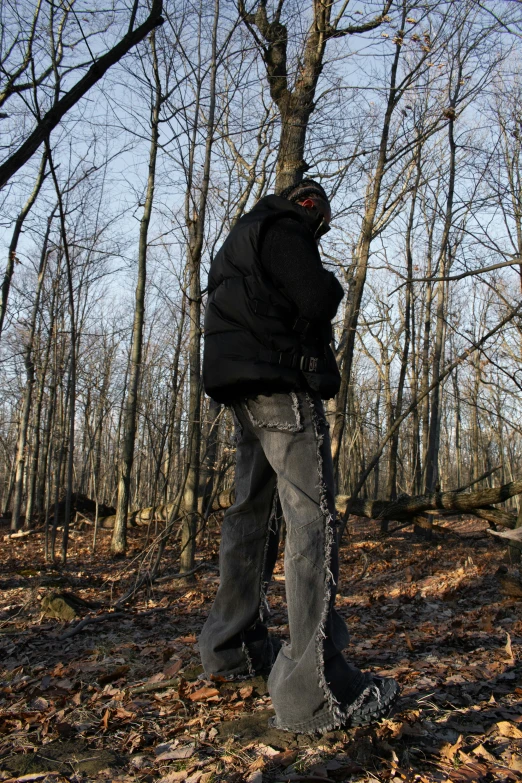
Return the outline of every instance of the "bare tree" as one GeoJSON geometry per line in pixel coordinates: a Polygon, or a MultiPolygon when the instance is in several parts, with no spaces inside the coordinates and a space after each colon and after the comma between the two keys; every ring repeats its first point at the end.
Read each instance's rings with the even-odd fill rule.
{"type": "Polygon", "coordinates": [[[149,169],[143,214],[141,219],[138,252],[138,267],[135,300],[135,306],[127,396],[125,406],[124,431],[118,486],[117,516],[110,549],[115,556],[126,552],[126,540],[127,518],[130,494],[130,479],[134,456],[138,396],[141,362],[143,333],[148,241],[148,233],[153,206],[158,148],[160,113],[163,100],[156,50],[155,35],[152,31],[150,38],[151,57],[153,78],[153,101],[151,119],[151,132],[149,156],[149,169]]]}
{"type": "Polygon", "coordinates": [[[7,307],[8,298],[15,265],[17,248],[18,244],[25,220],[37,198],[45,178],[45,173],[47,162],[47,153],[44,152],[33,189],[31,193],[20,212],[16,220],[8,252],[8,258],[1,288],[0,311],[0,338],[2,333],[7,307]]]}
{"type": "MultiPolygon", "coordinates": [[[[134,28],[140,0],[135,0],[130,14],[128,31],[125,36],[108,51],[97,58],[81,79],[60,97],[60,85],[61,79],[58,68],[63,52],[62,32],[65,24],[65,18],[58,23],[59,35],[57,41],[52,34],[51,64],[38,76],[30,80],[27,85],[21,85],[19,81],[29,69],[35,66],[32,44],[34,29],[39,13],[39,2],[31,26],[27,46],[22,63],[14,68],[8,76],[4,102],[11,96],[26,90],[36,91],[47,75],[52,75],[55,79],[54,101],[52,106],[45,113],[41,113],[38,100],[36,107],[36,127],[16,150],[0,166],[0,189],[4,186],[11,178],[32,156],[46,140],[64,117],[78,102],[105,74],[114,65],[138,43],[144,39],[155,27],[162,23],[162,0],[153,0],[149,15],[142,24],[134,28]]],[[[88,52],[92,55],[87,43],[88,52]]],[[[53,28],[51,19],[51,33],[53,28]]]]}
{"type": "Polygon", "coordinates": [[[267,0],[258,0],[252,10],[248,10],[243,0],[238,0],[239,11],[262,55],[272,98],[279,111],[281,126],[276,166],[276,193],[301,180],[308,166],[305,160],[306,137],[310,119],[315,109],[316,88],[323,68],[326,48],[329,40],[370,32],[382,25],[392,4],[392,0],[384,0],[379,14],[359,24],[347,23],[347,2],[342,4],[338,14],[334,13],[334,4],[325,0],[319,0],[313,4],[311,21],[297,56],[295,76],[291,75],[293,69],[288,62],[288,25],[283,22],[284,0],[279,0],[272,14],[267,9],[267,0]]]}

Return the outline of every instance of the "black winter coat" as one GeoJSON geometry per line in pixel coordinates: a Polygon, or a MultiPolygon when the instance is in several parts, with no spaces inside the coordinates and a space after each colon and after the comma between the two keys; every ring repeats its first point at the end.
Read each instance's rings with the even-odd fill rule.
{"type": "Polygon", "coordinates": [[[293,219],[313,236],[321,221],[321,215],[315,210],[309,210],[276,196],[267,196],[239,220],[212,261],[208,283],[208,300],[205,315],[203,377],[206,394],[221,402],[227,404],[244,397],[303,389],[313,390],[324,399],[332,398],[339,390],[340,376],[330,344],[332,337],[331,325],[328,319],[309,321],[302,318],[288,291],[284,291],[266,271],[260,256],[264,235],[276,221],[293,219]]]}

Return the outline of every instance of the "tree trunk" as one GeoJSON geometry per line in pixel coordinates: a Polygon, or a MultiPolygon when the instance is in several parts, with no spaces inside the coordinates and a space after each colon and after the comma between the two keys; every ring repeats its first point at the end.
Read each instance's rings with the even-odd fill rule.
{"type": "Polygon", "coordinates": [[[345,426],[345,416],[352,370],[356,334],[362,299],[365,286],[371,243],[373,238],[374,226],[386,163],[391,119],[397,103],[396,81],[401,50],[401,46],[397,44],[390,74],[390,84],[374,176],[368,185],[365,212],[356,252],[356,269],[350,294],[346,307],[343,329],[344,348],[340,358],[341,372],[341,385],[336,400],[336,410],[332,433],[332,453],[335,474],[338,474],[339,457],[345,426]]]}
{"type": "Polygon", "coordinates": [[[207,416],[208,422],[207,431],[205,440],[207,449],[204,462],[205,466],[205,483],[202,494],[203,496],[202,511],[205,516],[207,512],[209,502],[213,496],[214,492],[214,484],[216,476],[216,463],[219,440],[219,419],[221,411],[221,404],[210,398],[207,416]]]}
{"type": "Polygon", "coordinates": [[[189,233],[188,262],[189,290],[190,303],[189,308],[190,329],[189,334],[189,398],[187,448],[187,476],[184,489],[185,518],[182,526],[181,545],[180,572],[185,573],[193,569],[198,525],[198,500],[201,440],[201,405],[202,385],[200,361],[201,351],[201,298],[200,271],[208,193],[210,182],[210,170],[215,128],[216,83],[217,71],[217,40],[220,11],[219,0],[215,0],[211,52],[208,114],[206,124],[206,135],[203,171],[197,207],[193,202],[193,195],[189,192],[195,176],[194,159],[196,136],[192,140],[191,159],[189,163],[189,175],[185,206],[186,221],[189,233]]]}
{"type": "Polygon", "coordinates": [[[155,35],[153,31],[150,37],[155,85],[155,96],[151,124],[151,140],[149,156],[149,170],[144,210],[140,225],[138,256],[138,273],[135,297],[135,308],[127,399],[125,407],[124,431],[119,472],[116,522],[111,543],[111,551],[113,555],[123,555],[127,548],[127,516],[129,507],[131,474],[134,456],[134,448],[136,432],[138,396],[143,336],[147,258],[147,240],[154,196],[156,165],[158,145],[160,111],[162,100],[155,43],[155,35]]]}
{"type": "Polygon", "coordinates": [[[24,396],[17,448],[15,486],[13,504],[13,511],[11,529],[15,531],[20,528],[20,516],[22,501],[27,445],[27,437],[32,400],[32,395],[35,379],[33,349],[42,287],[48,254],[47,247],[54,213],[54,209],[49,219],[41,253],[35,297],[33,305],[27,341],[24,350],[24,361],[26,372],[26,386],[24,396]]]}
{"type": "Polygon", "coordinates": [[[34,437],[31,460],[27,484],[27,497],[25,526],[27,530],[31,527],[35,504],[39,514],[43,504],[38,505],[37,486],[38,471],[41,463],[40,454],[40,437],[43,401],[45,389],[45,385],[49,363],[54,323],[55,287],[53,287],[50,308],[50,321],[43,362],[41,367],[34,421],[34,437]]]}
{"type": "Polygon", "coordinates": [[[47,152],[44,152],[33,190],[19,214],[16,221],[9,248],[6,269],[0,292],[0,338],[2,333],[7,306],[8,297],[16,259],[16,252],[18,243],[22,230],[23,224],[26,218],[35,202],[45,177],[45,171],[47,163],[47,152]]]}
{"type": "MultiPolygon", "coordinates": [[[[422,173],[421,162],[421,144],[419,143],[416,154],[416,174],[413,188],[405,240],[407,270],[406,268],[407,282],[405,292],[405,304],[403,325],[404,335],[401,358],[401,362],[396,400],[393,412],[394,419],[401,415],[402,411],[404,388],[406,379],[411,339],[411,312],[413,296],[413,262],[412,239],[417,198],[422,173]]],[[[399,440],[399,432],[397,428],[390,442],[387,498],[393,501],[397,496],[397,463],[399,440]]]]}
{"type": "Polygon", "coordinates": [[[269,20],[265,1],[261,0],[252,11],[247,11],[244,0],[239,0],[239,10],[243,20],[249,28],[262,53],[272,98],[279,110],[281,123],[280,139],[276,164],[276,177],[275,190],[278,194],[284,189],[299,182],[308,166],[304,158],[306,137],[310,117],[315,109],[315,94],[322,67],[327,40],[367,32],[376,28],[382,23],[391,5],[391,0],[384,2],[381,14],[370,21],[342,28],[343,16],[346,9],[346,3],[332,25],[331,19],[333,4],[317,1],[313,6],[313,15],[300,56],[293,89],[290,89],[287,61],[288,29],[281,21],[283,2],[278,3],[274,16],[269,20]],[[256,31],[262,36],[262,44],[256,31]]]}

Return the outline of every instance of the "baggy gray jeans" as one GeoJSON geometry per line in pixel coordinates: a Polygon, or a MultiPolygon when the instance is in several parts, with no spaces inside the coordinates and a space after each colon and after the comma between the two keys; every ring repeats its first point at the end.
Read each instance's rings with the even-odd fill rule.
{"type": "Polygon", "coordinates": [[[346,661],[342,653],[349,640],[347,627],[334,608],[338,576],[338,552],[336,536],[333,469],[329,433],[322,401],[309,393],[299,392],[261,396],[234,403],[233,409],[239,425],[235,481],[236,493],[234,505],[225,513],[220,550],[220,587],[199,640],[201,659],[207,675],[228,679],[252,676],[255,672],[272,667],[267,685],[276,714],[274,726],[297,732],[323,732],[343,725],[371,689],[371,678],[346,661]],[[286,523],[285,576],[290,638],[290,644],[282,647],[273,662],[274,645],[266,627],[268,616],[266,591],[277,555],[279,500],[286,523]]]}

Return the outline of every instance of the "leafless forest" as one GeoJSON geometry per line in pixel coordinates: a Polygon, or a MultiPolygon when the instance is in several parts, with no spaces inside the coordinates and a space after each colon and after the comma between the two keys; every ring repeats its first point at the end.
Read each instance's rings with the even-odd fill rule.
{"type": "MultiPolygon", "coordinates": [[[[339,780],[432,783],[521,780],[520,709],[522,491],[522,0],[3,0],[0,4],[0,470],[0,781],[93,780],[187,783],[339,780]],[[351,660],[401,681],[401,714],[375,728],[333,733],[320,743],[266,728],[271,703],[263,681],[235,686],[199,681],[197,635],[216,589],[221,514],[233,501],[235,439],[230,412],[204,396],[201,373],[202,332],[209,261],[233,225],[259,199],[305,177],[317,178],[332,196],[333,230],[320,242],[323,259],[346,289],[333,329],[342,389],[327,405],[343,536],[338,606],[352,633],[351,660]]],[[[272,634],[287,634],[283,566],[278,564],[271,594],[272,634]]]]}
{"type": "Polygon", "coordinates": [[[328,407],[340,494],[381,500],[465,487],[485,475],[474,488],[508,484],[521,475],[521,392],[522,186],[520,171],[522,128],[521,4],[517,2],[402,2],[240,4],[213,2],[102,6],[5,2],[2,7],[1,219],[5,265],[0,308],[0,503],[14,530],[46,524],[50,558],[60,529],[62,559],[66,559],[68,530],[77,492],[117,512],[113,525],[113,553],[124,553],[128,512],[170,503],[171,516],[182,521],[182,568],[193,567],[198,533],[209,517],[216,496],[232,484],[233,448],[230,416],[202,394],[200,358],[206,275],[211,255],[239,216],[263,194],[276,191],[304,175],[318,177],[332,196],[335,229],[322,244],[325,263],[336,272],[347,291],[335,324],[336,350],[342,373],[342,391],[328,407]]]}

